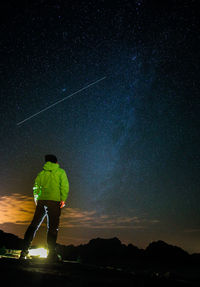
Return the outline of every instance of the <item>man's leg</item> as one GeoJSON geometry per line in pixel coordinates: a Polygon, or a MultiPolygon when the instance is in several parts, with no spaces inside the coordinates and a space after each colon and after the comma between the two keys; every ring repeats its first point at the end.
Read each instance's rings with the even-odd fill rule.
{"type": "Polygon", "coordinates": [[[47,235],[47,241],[49,252],[50,253],[56,253],[56,243],[59,225],[59,220],[61,212],[60,205],[59,207],[59,202],[55,201],[50,201],[48,202],[47,219],[47,230],[48,228],[47,235]]]}
{"type": "Polygon", "coordinates": [[[31,223],[27,229],[24,236],[23,246],[20,258],[26,257],[26,256],[28,253],[28,248],[29,248],[34,237],[37,231],[40,226],[46,215],[46,210],[43,201],[38,201],[33,219],[31,223]]]}

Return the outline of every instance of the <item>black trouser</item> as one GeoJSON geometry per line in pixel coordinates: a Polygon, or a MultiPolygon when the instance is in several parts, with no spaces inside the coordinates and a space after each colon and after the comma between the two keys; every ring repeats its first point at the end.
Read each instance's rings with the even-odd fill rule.
{"type": "Polygon", "coordinates": [[[37,204],[34,216],[32,221],[24,235],[24,243],[23,250],[28,250],[33,239],[36,233],[44,219],[47,215],[47,242],[49,250],[50,251],[55,251],[56,245],[57,236],[59,224],[59,220],[61,212],[60,206],[58,201],[46,200],[39,200],[37,204]]]}

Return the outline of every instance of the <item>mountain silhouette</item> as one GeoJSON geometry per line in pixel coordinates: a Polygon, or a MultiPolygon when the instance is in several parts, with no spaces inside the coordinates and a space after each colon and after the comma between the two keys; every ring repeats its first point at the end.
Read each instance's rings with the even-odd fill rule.
{"type": "Polygon", "coordinates": [[[145,252],[146,256],[159,259],[163,259],[162,258],[166,260],[168,259],[174,260],[174,259],[178,260],[182,260],[188,257],[189,254],[185,251],[179,247],[171,245],[168,244],[163,241],[160,240],[155,242],[150,243],[148,247],[145,250],[145,252]]]}
{"type": "Polygon", "coordinates": [[[4,232],[5,231],[0,230],[0,248],[4,247],[8,249],[21,249],[22,247],[23,240],[21,239],[17,236],[13,234],[4,232]]]}
{"type": "MultiPolygon", "coordinates": [[[[90,240],[87,244],[82,244],[78,246],[70,245],[68,246],[57,244],[57,250],[61,255],[63,259],[70,260],[75,260],[84,263],[99,265],[104,266],[112,266],[126,268],[136,266],[134,265],[146,264],[150,262],[169,263],[176,262],[181,262],[187,260],[190,256],[187,252],[179,247],[168,244],[160,240],[149,244],[146,249],[141,249],[131,244],[128,245],[122,244],[120,240],[116,237],[108,239],[98,238],[90,240]]],[[[0,248],[15,249],[21,249],[22,247],[23,240],[17,236],[13,234],[4,232],[5,231],[0,230],[0,248]]]]}

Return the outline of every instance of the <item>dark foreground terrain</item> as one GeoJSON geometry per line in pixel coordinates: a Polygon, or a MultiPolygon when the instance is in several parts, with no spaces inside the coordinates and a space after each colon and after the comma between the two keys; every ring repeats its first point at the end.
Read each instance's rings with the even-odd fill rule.
{"type": "MultiPolygon", "coordinates": [[[[184,269],[175,272],[163,270],[138,270],[129,272],[107,267],[99,267],[92,265],[76,263],[76,262],[65,261],[61,263],[54,263],[50,264],[46,259],[34,259],[21,262],[17,259],[11,258],[0,258],[0,266],[1,282],[5,282],[6,286],[15,286],[16,284],[20,286],[69,286],[93,287],[104,286],[114,287],[123,286],[123,287],[130,286],[138,287],[149,286],[160,286],[164,287],[169,286],[200,286],[199,278],[187,275],[191,272],[184,272],[184,269]]],[[[198,274],[198,270],[195,270],[195,274],[198,274]]]]}
{"type": "Polygon", "coordinates": [[[64,260],[62,263],[50,264],[46,259],[38,258],[34,256],[30,259],[20,262],[18,259],[22,246],[23,240],[12,234],[6,233],[0,230],[0,270],[1,282],[3,282],[8,286],[12,286],[16,285],[29,287],[34,286],[38,287],[43,286],[61,286],[99,287],[97,286],[106,287],[122,287],[131,286],[135,287],[152,286],[160,286],[164,287],[179,286],[200,286],[200,254],[189,254],[184,250],[179,247],[168,244],[162,241],[152,242],[148,245],[146,249],[140,249],[131,244],[125,245],[117,238],[106,239],[98,238],[90,240],[87,244],[76,246],[71,245],[67,246],[58,244],[57,248],[59,253],[64,260]]]}

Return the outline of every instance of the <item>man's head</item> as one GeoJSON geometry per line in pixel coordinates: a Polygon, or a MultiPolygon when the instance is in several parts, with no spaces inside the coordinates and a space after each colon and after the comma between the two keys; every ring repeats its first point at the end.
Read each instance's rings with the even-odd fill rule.
{"type": "Polygon", "coordinates": [[[48,162],[49,161],[53,163],[57,163],[57,159],[55,155],[49,154],[47,155],[45,155],[45,162],[48,162]]]}

